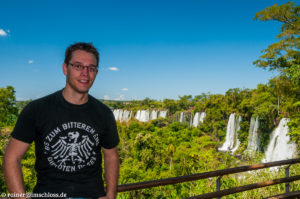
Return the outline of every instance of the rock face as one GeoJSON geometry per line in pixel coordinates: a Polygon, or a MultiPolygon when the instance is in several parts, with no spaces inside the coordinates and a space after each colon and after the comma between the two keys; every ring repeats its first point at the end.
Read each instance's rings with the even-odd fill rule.
{"type": "Polygon", "coordinates": [[[225,141],[221,147],[217,149],[220,151],[226,152],[230,152],[232,153],[238,149],[240,142],[238,139],[238,135],[237,133],[240,129],[240,128],[239,124],[242,119],[241,116],[240,116],[236,118],[235,113],[232,113],[229,118],[229,121],[228,121],[226,134],[225,141]]]}
{"type": "Polygon", "coordinates": [[[289,120],[288,118],[282,118],[279,124],[275,130],[271,133],[270,137],[270,141],[265,152],[265,158],[261,161],[264,162],[270,162],[290,159],[296,156],[297,150],[296,152],[297,148],[296,144],[290,142],[290,138],[288,134],[289,130],[287,124],[289,120]]]}

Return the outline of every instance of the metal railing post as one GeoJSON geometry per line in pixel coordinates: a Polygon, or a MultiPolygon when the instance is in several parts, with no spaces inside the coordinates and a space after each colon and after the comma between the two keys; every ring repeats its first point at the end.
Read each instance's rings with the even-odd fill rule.
{"type": "MultiPolygon", "coordinates": [[[[291,165],[290,165],[286,167],[285,170],[285,176],[288,177],[289,177],[289,169],[291,165]]],[[[286,193],[289,193],[290,189],[289,188],[289,182],[287,182],[286,181],[285,186],[286,193]]]]}
{"type": "MultiPolygon", "coordinates": [[[[220,191],[221,185],[221,180],[222,176],[219,176],[216,181],[216,190],[219,191],[220,191]]],[[[217,197],[217,199],[220,199],[220,197],[217,197]]]]}

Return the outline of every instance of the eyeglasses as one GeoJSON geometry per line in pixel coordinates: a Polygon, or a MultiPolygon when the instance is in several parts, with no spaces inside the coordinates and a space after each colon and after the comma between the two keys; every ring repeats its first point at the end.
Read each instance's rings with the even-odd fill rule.
{"type": "Polygon", "coordinates": [[[92,65],[88,66],[85,66],[79,63],[73,63],[75,64],[69,63],[69,65],[71,65],[74,69],[78,71],[83,71],[86,67],[88,71],[92,73],[96,73],[98,71],[97,67],[92,65]]]}

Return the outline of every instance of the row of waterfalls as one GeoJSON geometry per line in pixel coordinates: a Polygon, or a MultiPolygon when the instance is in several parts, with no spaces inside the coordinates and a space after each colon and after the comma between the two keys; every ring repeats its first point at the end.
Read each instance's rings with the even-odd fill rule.
{"type": "MultiPolygon", "coordinates": [[[[270,162],[282,160],[290,159],[297,155],[297,147],[295,143],[291,142],[288,134],[289,130],[287,124],[290,120],[287,118],[282,118],[280,121],[278,126],[274,129],[270,135],[270,139],[268,144],[265,150],[265,155],[261,162],[270,162]]],[[[226,134],[225,141],[222,146],[217,150],[221,151],[225,151],[233,153],[238,149],[240,142],[238,138],[238,131],[241,129],[239,124],[242,120],[241,116],[236,116],[233,112],[229,118],[226,134]]],[[[250,123],[249,133],[248,140],[248,144],[246,152],[250,154],[261,150],[261,145],[260,141],[261,139],[261,135],[259,132],[259,121],[258,117],[256,118],[251,118],[250,123]]]]}
{"type": "Polygon", "coordinates": [[[135,116],[135,119],[141,122],[147,122],[151,120],[158,119],[159,117],[164,118],[168,117],[167,116],[167,111],[161,111],[153,110],[150,114],[148,110],[138,110],[135,116]]]}
{"type": "MultiPolygon", "coordinates": [[[[287,124],[289,120],[288,118],[282,118],[277,126],[270,135],[269,145],[265,149],[265,156],[261,162],[269,162],[281,160],[290,159],[294,157],[297,153],[297,145],[290,141],[288,133],[289,130],[287,124]]],[[[230,114],[227,126],[225,141],[222,146],[217,149],[220,151],[234,153],[238,148],[240,144],[238,137],[238,132],[240,129],[240,122],[242,121],[242,117],[233,113],[230,114]]],[[[260,141],[261,139],[261,134],[259,131],[259,117],[254,118],[252,117],[250,121],[250,124],[248,140],[248,144],[247,148],[245,152],[251,154],[262,150],[260,141]]],[[[206,112],[196,112],[195,114],[183,112],[179,112],[181,113],[176,114],[175,121],[188,124],[191,126],[196,127],[200,125],[204,120],[206,116],[206,112]]],[[[164,118],[168,117],[168,112],[164,110],[161,111],[153,110],[151,112],[148,110],[138,110],[135,114],[134,119],[143,122],[148,122],[151,120],[158,119],[159,117],[164,118]]],[[[132,119],[133,115],[132,111],[117,109],[116,108],[113,112],[116,120],[123,122],[127,122],[132,119]]]]}
{"type": "MultiPolygon", "coordinates": [[[[159,117],[164,118],[168,117],[167,116],[167,111],[161,111],[153,110],[150,114],[149,110],[138,110],[136,113],[134,118],[139,121],[142,122],[148,122],[151,120],[158,119],[159,117]]],[[[116,109],[112,111],[116,120],[122,122],[127,122],[132,119],[132,116],[133,112],[131,111],[119,109],[116,109]]]]}
{"type": "MultiPolygon", "coordinates": [[[[195,127],[199,126],[199,124],[203,123],[206,113],[204,112],[197,112],[193,115],[194,114],[184,112],[180,112],[180,113],[176,115],[176,121],[178,121],[181,123],[188,123],[190,127],[191,126],[195,127]]],[[[168,111],[164,110],[159,111],[157,110],[152,110],[151,112],[148,110],[139,110],[134,114],[134,119],[139,121],[142,122],[148,122],[155,119],[162,118],[166,118],[168,115],[168,111]]],[[[133,118],[133,112],[131,111],[119,109],[114,109],[113,112],[115,119],[121,122],[127,122],[133,118]]]]}

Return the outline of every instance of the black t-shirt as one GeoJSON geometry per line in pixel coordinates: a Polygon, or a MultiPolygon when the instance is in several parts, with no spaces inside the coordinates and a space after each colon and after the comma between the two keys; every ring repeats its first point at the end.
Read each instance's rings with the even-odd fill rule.
{"type": "Polygon", "coordinates": [[[27,143],[35,142],[35,147],[36,157],[35,168],[37,172],[37,183],[34,189],[34,193],[66,193],[68,197],[99,197],[105,195],[102,177],[102,164],[101,147],[108,149],[116,147],[119,142],[115,119],[111,110],[104,104],[89,95],[88,102],[82,105],[76,105],[68,103],[64,98],[61,90],[37,100],[33,101],[26,106],[21,113],[14,129],[12,133],[12,137],[27,143]]]}

